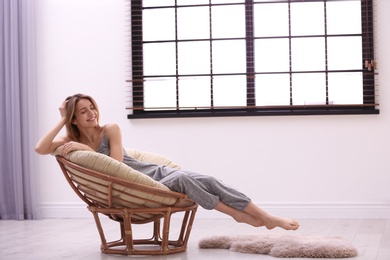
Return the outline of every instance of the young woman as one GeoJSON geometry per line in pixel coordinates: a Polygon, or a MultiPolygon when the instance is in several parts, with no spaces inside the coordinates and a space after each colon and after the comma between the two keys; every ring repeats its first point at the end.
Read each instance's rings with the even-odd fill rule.
{"type": "Polygon", "coordinates": [[[172,190],[186,194],[199,205],[206,209],[215,209],[230,216],[238,222],[247,224],[257,227],[264,226],[269,229],[279,227],[288,230],[294,230],[298,229],[299,225],[297,221],[274,216],[270,214],[253,204],[247,196],[236,190],[225,185],[221,182],[213,177],[183,170],[178,170],[163,166],[141,162],[128,156],[125,152],[122,143],[122,136],[120,127],[116,124],[99,125],[99,112],[98,107],[95,101],[92,97],[81,94],[77,94],[67,98],[60,107],[61,120],[56,124],[54,128],[43,136],[38,142],[35,148],[36,152],[43,155],[52,153],[58,147],[63,145],[63,154],[65,155],[76,150],[85,150],[94,151],[105,154],[147,175],[165,185],[172,190]],[[64,126],[66,127],[67,135],[60,137],[56,137],[64,126]]]}

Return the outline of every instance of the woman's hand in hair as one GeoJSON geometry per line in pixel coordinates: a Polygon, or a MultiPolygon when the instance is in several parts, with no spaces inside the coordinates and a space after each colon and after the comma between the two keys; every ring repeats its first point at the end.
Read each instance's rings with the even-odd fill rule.
{"type": "Polygon", "coordinates": [[[68,101],[69,100],[67,100],[63,101],[63,102],[59,108],[59,113],[60,111],[61,118],[65,118],[66,116],[66,105],[68,101]]]}

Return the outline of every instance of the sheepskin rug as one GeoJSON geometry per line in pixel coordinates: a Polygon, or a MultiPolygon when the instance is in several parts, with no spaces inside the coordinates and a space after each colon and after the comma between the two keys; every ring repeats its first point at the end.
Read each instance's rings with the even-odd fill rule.
{"type": "Polygon", "coordinates": [[[285,258],[347,258],[357,256],[357,249],[348,241],[342,237],[324,236],[317,236],[298,234],[255,234],[257,235],[235,236],[218,236],[202,239],[199,243],[199,247],[205,249],[228,249],[237,252],[259,254],[267,254],[274,257],[285,258]]]}

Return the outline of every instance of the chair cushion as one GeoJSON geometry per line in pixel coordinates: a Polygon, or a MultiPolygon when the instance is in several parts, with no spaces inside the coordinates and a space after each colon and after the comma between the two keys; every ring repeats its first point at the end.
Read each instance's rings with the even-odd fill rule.
{"type": "MultiPolygon", "coordinates": [[[[61,156],[68,160],[58,161],[62,167],[64,174],[77,193],[87,204],[105,208],[121,208],[132,209],[131,218],[133,223],[146,223],[162,217],[163,215],[161,209],[170,206],[175,206],[169,210],[175,212],[187,207],[192,207],[197,205],[185,195],[170,190],[169,188],[146,175],[133,169],[125,164],[103,154],[91,151],[74,151],[65,156],[62,156],[62,145],[51,154],[54,156],[61,156]],[[75,168],[69,164],[69,161],[79,166],[75,168]],[[155,211],[151,208],[157,208],[155,211]]],[[[157,164],[165,164],[171,167],[180,168],[177,164],[166,158],[156,154],[127,149],[128,156],[133,156],[137,159],[157,164]]],[[[118,213],[115,210],[113,214],[118,213]]]]}
{"type": "Polygon", "coordinates": [[[133,149],[125,148],[127,155],[140,161],[153,163],[159,165],[165,165],[171,168],[178,169],[182,168],[180,166],[169,159],[168,158],[158,154],[149,152],[141,151],[133,149]]]}
{"type": "MultiPolygon", "coordinates": [[[[76,164],[92,170],[96,171],[125,180],[139,184],[170,191],[170,189],[164,185],[154,180],[148,176],[110,157],[100,153],[89,151],[84,151],[80,150],[78,151],[74,151],[63,157],[76,164]]],[[[131,153],[138,154],[138,156],[144,159],[148,158],[149,160],[154,157],[150,154],[143,156],[141,155],[143,154],[134,150],[129,152],[131,153]]],[[[52,155],[62,155],[62,145],[54,151],[52,155]]],[[[159,158],[156,154],[156,160],[161,162],[164,161],[163,157],[159,158]]],[[[166,162],[170,162],[167,158],[166,162]]]]}

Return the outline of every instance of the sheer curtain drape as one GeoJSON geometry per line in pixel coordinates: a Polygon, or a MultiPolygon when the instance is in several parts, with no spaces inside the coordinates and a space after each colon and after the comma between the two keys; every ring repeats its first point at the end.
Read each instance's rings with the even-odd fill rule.
{"type": "Polygon", "coordinates": [[[0,141],[0,219],[40,219],[38,192],[37,156],[34,151],[34,147],[36,140],[36,89],[35,66],[35,0],[0,0],[0,120],[1,124],[0,141]]]}

